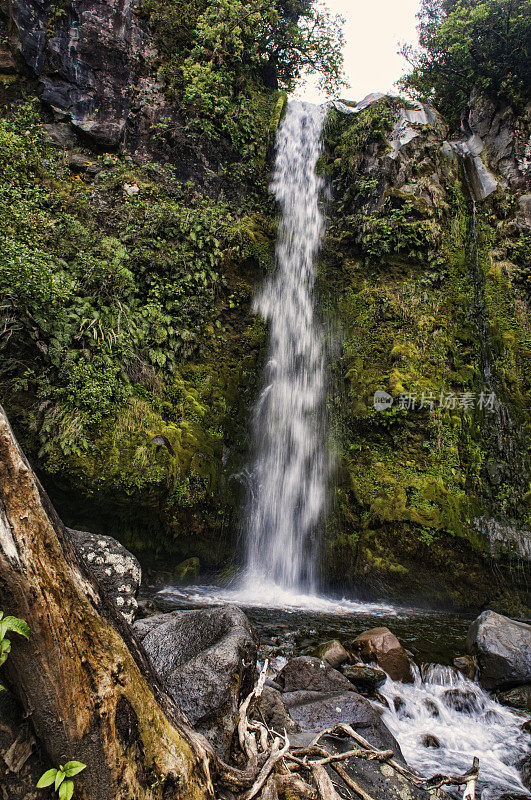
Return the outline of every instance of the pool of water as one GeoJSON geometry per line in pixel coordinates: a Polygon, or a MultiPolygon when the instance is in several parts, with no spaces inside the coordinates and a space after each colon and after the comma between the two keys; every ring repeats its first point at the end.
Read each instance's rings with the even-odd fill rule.
{"type": "Polygon", "coordinates": [[[274,586],[264,586],[259,595],[254,591],[205,585],[194,585],[185,587],[168,587],[148,595],[162,611],[233,603],[243,608],[256,629],[263,654],[283,655],[306,654],[324,641],[335,638],[341,641],[349,641],[368,628],[388,626],[414,656],[417,663],[428,662],[451,664],[454,657],[465,653],[466,634],[473,617],[469,616],[397,606],[384,602],[372,603],[338,597],[300,594],[285,591],[274,586]]]}

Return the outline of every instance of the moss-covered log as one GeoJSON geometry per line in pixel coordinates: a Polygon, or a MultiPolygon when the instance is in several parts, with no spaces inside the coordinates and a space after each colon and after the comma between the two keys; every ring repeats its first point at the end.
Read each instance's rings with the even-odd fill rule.
{"type": "Polygon", "coordinates": [[[32,632],[28,642],[17,640],[6,664],[8,683],[21,700],[39,739],[54,766],[74,758],[88,765],[76,780],[76,796],[81,800],[118,800],[132,797],[144,800],[178,798],[208,798],[214,796],[210,772],[211,751],[207,741],[190,729],[152,670],[143,651],[123,619],[106,600],[93,578],[87,574],[75,555],[67,533],[19,447],[4,412],[0,406],[0,609],[26,620],[32,632]]]}

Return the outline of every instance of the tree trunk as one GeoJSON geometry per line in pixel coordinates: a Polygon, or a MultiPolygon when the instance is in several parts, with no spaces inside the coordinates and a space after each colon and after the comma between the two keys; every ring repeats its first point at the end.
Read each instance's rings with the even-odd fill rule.
{"type": "Polygon", "coordinates": [[[96,583],[76,557],[66,531],[18,445],[6,417],[0,405],[0,610],[28,621],[32,633],[28,642],[15,634],[11,635],[12,649],[5,667],[8,682],[21,701],[53,766],[72,760],[84,762],[88,768],[75,778],[75,796],[80,800],[189,800],[207,800],[214,796],[210,767],[217,762],[208,743],[188,725],[152,669],[145,654],[121,616],[107,600],[96,583]]]}

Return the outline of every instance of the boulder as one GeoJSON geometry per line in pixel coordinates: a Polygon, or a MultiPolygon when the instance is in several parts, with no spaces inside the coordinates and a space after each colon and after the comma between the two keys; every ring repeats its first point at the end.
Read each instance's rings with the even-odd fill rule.
{"type": "Polygon", "coordinates": [[[362,632],[351,644],[351,650],[365,662],[374,662],[386,672],[392,680],[404,682],[413,682],[413,677],[410,662],[407,655],[399,641],[387,627],[381,627],[362,632]]]}
{"type": "Polygon", "coordinates": [[[268,726],[280,733],[285,729],[287,733],[291,733],[300,731],[299,725],[291,717],[287,708],[283,701],[281,692],[266,685],[256,705],[259,712],[263,717],[268,726]]]}
{"type": "Polygon", "coordinates": [[[477,657],[479,669],[479,680],[481,685],[488,690],[527,684],[531,682],[531,626],[525,623],[516,621],[489,610],[484,612],[473,622],[468,631],[467,644],[469,651],[477,657]]]}
{"type": "Polygon", "coordinates": [[[349,660],[349,654],[343,646],[338,640],[333,640],[322,643],[312,654],[312,655],[326,662],[334,668],[337,668],[349,660]]]}
{"type": "Polygon", "coordinates": [[[87,567],[95,577],[105,593],[129,623],[133,623],[137,610],[137,602],[136,597],[141,581],[141,567],[136,558],[116,540],[109,536],[96,534],[72,529],[68,529],[74,548],[87,567]]]}
{"type": "Polygon", "coordinates": [[[362,665],[350,665],[344,667],[342,671],[345,676],[358,690],[369,692],[373,692],[387,680],[387,674],[382,670],[368,666],[362,665]]]}
{"type": "Polygon", "coordinates": [[[504,705],[529,712],[531,712],[531,685],[523,685],[504,692],[498,693],[497,697],[498,701],[504,705]]]}
{"type": "Polygon", "coordinates": [[[339,693],[351,690],[354,691],[354,687],[347,678],[324,661],[312,656],[303,656],[290,659],[283,669],[276,675],[276,681],[287,693],[301,690],[330,693],[339,693]]]}
{"type": "Polygon", "coordinates": [[[216,608],[160,614],[135,622],[133,626],[156,670],[165,682],[174,698],[192,726],[206,736],[221,756],[227,758],[232,736],[236,726],[239,703],[253,688],[257,653],[256,639],[251,625],[244,613],[233,605],[216,608]]]}
{"type": "Polygon", "coordinates": [[[477,661],[475,657],[471,656],[461,656],[463,657],[458,657],[453,660],[453,666],[463,675],[470,680],[474,680],[477,670],[477,661]]]}
{"type": "Polygon", "coordinates": [[[380,715],[369,701],[354,691],[342,694],[324,695],[306,702],[290,706],[289,711],[291,718],[297,722],[302,730],[307,731],[319,732],[340,723],[345,723],[350,725],[376,747],[383,749],[390,749],[401,757],[401,753],[399,745],[381,719],[380,715]]]}

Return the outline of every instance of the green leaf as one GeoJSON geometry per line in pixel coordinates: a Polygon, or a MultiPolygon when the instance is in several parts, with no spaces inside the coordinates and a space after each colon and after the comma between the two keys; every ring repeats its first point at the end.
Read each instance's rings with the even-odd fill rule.
{"type": "Polygon", "coordinates": [[[28,625],[25,621],[20,619],[13,616],[8,616],[4,618],[4,623],[8,623],[8,629],[18,633],[28,639],[30,635],[30,629],[28,625]]]}
{"type": "Polygon", "coordinates": [[[70,800],[73,794],[74,788],[74,782],[71,780],[67,780],[60,786],[59,793],[59,800],[70,800]]]}
{"type": "Polygon", "coordinates": [[[60,767],[56,772],[55,783],[54,787],[56,791],[58,791],[57,790],[64,780],[66,776],[64,770],[63,772],[63,767],[60,767]]]}
{"type": "Polygon", "coordinates": [[[65,776],[71,777],[79,773],[85,769],[86,765],[80,762],[74,761],[68,761],[64,766],[65,776]]]}
{"type": "Polygon", "coordinates": [[[58,770],[52,768],[44,773],[39,780],[37,784],[37,788],[46,788],[54,783],[58,770]]]}

